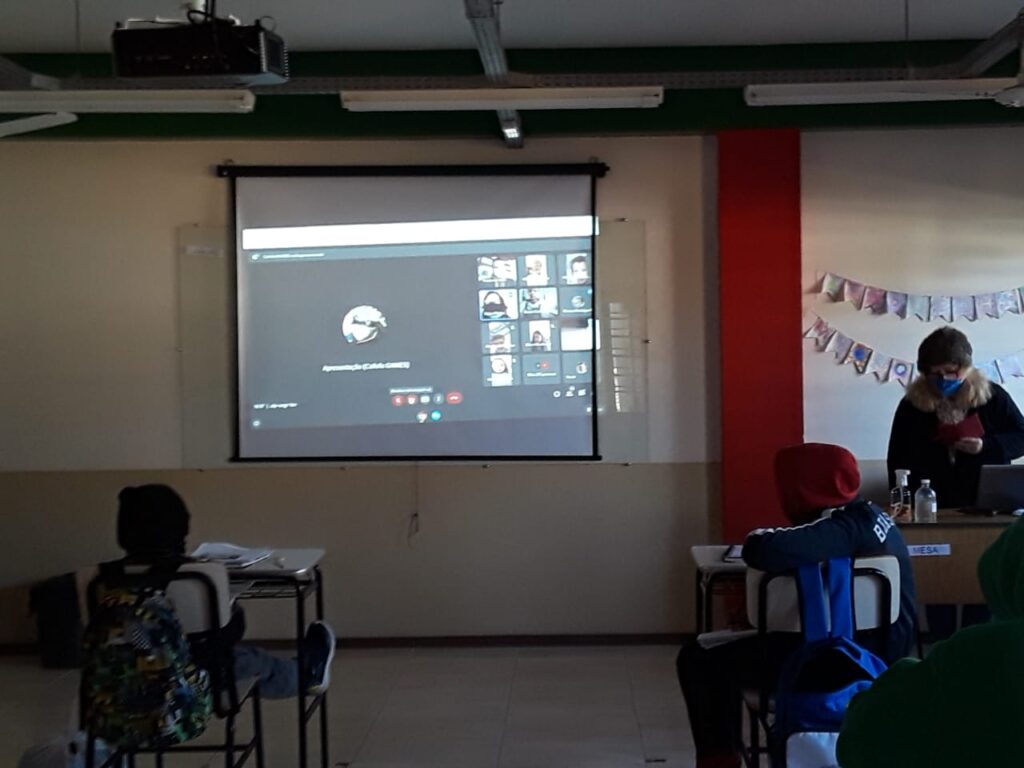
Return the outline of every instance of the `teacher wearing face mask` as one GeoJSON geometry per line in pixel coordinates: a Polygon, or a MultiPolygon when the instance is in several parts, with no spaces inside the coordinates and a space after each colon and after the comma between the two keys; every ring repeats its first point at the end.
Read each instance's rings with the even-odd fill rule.
{"type": "Polygon", "coordinates": [[[1007,464],[1024,454],[1024,418],[1010,396],[1000,385],[988,380],[982,372],[972,367],[972,348],[966,336],[957,329],[947,326],[932,332],[919,346],[917,364],[919,375],[909,386],[895,413],[890,436],[887,458],[890,486],[895,485],[895,469],[909,469],[911,490],[916,489],[922,479],[929,479],[935,491],[940,509],[975,505],[981,465],[1007,464]]]}

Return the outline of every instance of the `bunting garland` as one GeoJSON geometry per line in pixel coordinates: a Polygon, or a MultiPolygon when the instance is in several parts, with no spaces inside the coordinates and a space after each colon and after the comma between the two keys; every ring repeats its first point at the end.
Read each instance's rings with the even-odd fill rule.
{"type": "Polygon", "coordinates": [[[821,281],[818,292],[834,302],[849,302],[857,309],[875,314],[891,314],[903,319],[914,316],[923,321],[943,320],[947,322],[954,322],[961,318],[973,322],[983,317],[999,318],[1007,314],[1024,315],[1024,286],[1010,289],[980,294],[950,296],[911,294],[893,291],[865,284],[831,273],[826,273],[821,281]]]}
{"type": "MultiPolygon", "coordinates": [[[[858,375],[872,374],[879,383],[896,381],[906,388],[913,379],[915,367],[913,362],[892,357],[876,350],[864,343],[857,341],[834,328],[822,318],[815,316],[813,323],[803,334],[803,338],[813,340],[817,352],[831,352],[838,365],[852,365],[858,375]]],[[[1003,383],[1012,378],[1024,378],[1024,349],[1013,354],[990,361],[975,363],[974,367],[983,372],[992,382],[1003,383]]]]}

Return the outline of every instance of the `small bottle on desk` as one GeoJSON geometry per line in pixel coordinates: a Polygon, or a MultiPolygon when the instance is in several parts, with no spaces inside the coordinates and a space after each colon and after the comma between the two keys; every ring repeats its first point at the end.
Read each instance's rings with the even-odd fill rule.
{"type": "Polygon", "coordinates": [[[896,483],[890,493],[890,503],[889,514],[895,523],[910,522],[913,508],[913,502],[908,483],[910,471],[903,469],[895,469],[896,483]]]}
{"type": "Polygon", "coordinates": [[[922,479],[921,484],[915,495],[914,508],[914,522],[919,523],[933,523],[937,522],[937,498],[935,492],[930,485],[930,480],[926,479],[922,479]]]}

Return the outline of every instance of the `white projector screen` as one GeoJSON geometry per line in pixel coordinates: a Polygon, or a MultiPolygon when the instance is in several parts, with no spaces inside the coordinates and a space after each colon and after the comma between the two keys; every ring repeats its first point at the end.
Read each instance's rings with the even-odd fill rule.
{"type": "Polygon", "coordinates": [[[233,180],[235,202],[238,366],[236,460],[546,458],[596,458],[594,267],[594,184],[604,165],[574,166],[402,168],[289,168],[222,166],[217,170],[233,180]]]}

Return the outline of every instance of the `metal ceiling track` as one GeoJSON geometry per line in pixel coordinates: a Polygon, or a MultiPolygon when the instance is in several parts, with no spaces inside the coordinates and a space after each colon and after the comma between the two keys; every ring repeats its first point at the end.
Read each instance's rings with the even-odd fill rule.
{"type": "MultiPolygon", "coordinates": [[[[478,51],[486,78],[491,85],[510,86],[510,75],[506,55],[500,40],[499,0],[464,0],[466,15],[472,27],[478,51]]],[[[523,128],[519,113],[512,109],[499,109],[497,113],[501,130],[507,146],[511,148],[521,148],[523,144],[523,128]]]]}

